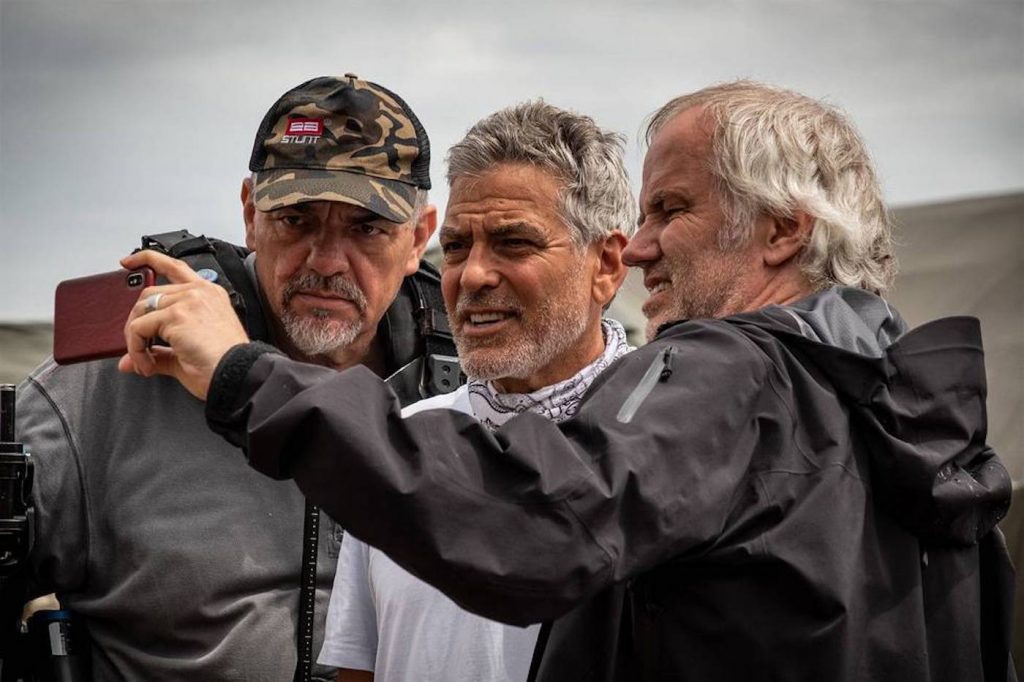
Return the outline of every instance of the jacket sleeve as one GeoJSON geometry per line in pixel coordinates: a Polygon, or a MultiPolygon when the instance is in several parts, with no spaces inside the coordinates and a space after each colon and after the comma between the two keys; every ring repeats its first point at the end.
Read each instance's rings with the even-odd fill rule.
{"type": "Polygon", "coordinates": [[[763,356],[747,339],[722,323],[694,323],[620,360],[595,383],[576,417],[558,426],[534,414],[522,414],[493,433],[467,415],[447,410],[428,410],[402,419],[396,399],[370,371],[358,367],[338,374],[242,346],[227,357],[215,377],[207,410],[210,426],[247,450],[252,467],[277,478],[293,477],[305,494],[356,536],[386,552],[408,571],[443,591],[464,608],[490,618],[519,625],[557,617],[602,588],[667,560],[699,549],[719,534],[737,501],[761,432],[775,416],[765,412],[762,396],[767,366],[763,356]],[[231,367],[233,357],[249,370],[231,367]]]}

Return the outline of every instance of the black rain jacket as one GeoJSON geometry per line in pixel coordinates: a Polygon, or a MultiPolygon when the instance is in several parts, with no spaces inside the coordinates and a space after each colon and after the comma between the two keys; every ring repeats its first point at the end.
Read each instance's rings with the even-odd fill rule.
{"type": "Polygon", "coordinates": [[[966,317],[935,321],[899,337],[902,324],[882,300],[860,291],[834,289],[790,305],[719,320],[696,320],[669,326],[653,342],[618,361],[595,382],[576,417],[560,425],[524,413],[493,433],[466,415],[438,409],[402,419],[396,399],[374,375],[361,368],[339,373],[291,361],[258,345],[239,346],[225,357],[214,378],[206,413],[212,427],[246,450],[253,467],[276,478],[293,477],[304,492],[356,536],[382,549],[407,570],[439,588],[467,610],[515,625],[547,620],[530,675],[539,680],[1013,680],[1009,654],[1013,574],[996,523],[1008,509],[1011,481],[986,442],[985,375],[978,321],[966,317]]]}

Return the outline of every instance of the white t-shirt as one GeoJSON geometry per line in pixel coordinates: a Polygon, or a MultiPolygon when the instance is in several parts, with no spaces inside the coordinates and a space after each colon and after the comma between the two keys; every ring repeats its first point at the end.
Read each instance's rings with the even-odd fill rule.
{"type": "MultiPolygon", "coordinates": [[[[382,552],[347,534],[343,540],[328,613],[324,643],[318,659],[321,664],[352,669],[374,671],[375,682],[400,682],[408,680],[434,680],[448,682],[523,682],[527,677],[540,625],[523,628],[497,623],[465,611],[439,591],[411,575],[392,561],[382,552]]],[[[456,391],[421,401],[403,409],[403,417],[427,409],[449,408],[473,415],[466,385],[456,391]]]]}

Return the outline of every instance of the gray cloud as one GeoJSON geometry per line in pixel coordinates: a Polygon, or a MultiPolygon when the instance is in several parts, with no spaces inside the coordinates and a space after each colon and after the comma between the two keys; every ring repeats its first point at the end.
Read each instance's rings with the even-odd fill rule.
{"type": "MultiPolygon", "coordinates": [[[[61,279],[116,267],[116,258],[135,246],[140,234],[183,227],[240,241],[242,234],[237,186],[245,173],[254,130],[266,109],[284,90],[313,75],[353,71],[394,88],[414,106],[432,136],[434,200],[444,203],[443,151],[477,119],[506,104],[535,96],[586,112],[635,141],[642,118],[673,95],[714,81],[744,76],[776,82],[834,102],[852,114],[872,148],[890,201],[901,205],[1024,188],[1024,2],[916,2],[514,3],[187,2],[3,1],[0,10],[0,270],[3,274],[0,319],[48,319],[54,285],[61,279]]],[[[634,142],[628,153],[635,181],[642,152],[634,142]]]]}

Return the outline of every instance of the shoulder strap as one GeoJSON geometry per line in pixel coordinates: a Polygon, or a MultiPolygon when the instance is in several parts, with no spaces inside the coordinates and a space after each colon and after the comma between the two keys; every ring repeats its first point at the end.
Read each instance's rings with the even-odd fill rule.
{"type": "Polygon", "coordinates": [[[253,340],[270,341],[268,324],[264,316],[259,294],[246,269],[244,261],[249,252],[247,248],[217,239],[193,235],[186,230],[142,236],[142,248],[156,250],[184,261],[203,277],[220,285],[226,290],[233,306],[249,335],[253,340]]]}
{"type": "Polygon", "coordinates": [[[378,332],[385,341],[389,351],[389,367],[397,368],[387,379],[389,386],[396,392],[403,406],[424,398],[453,391],[466,381],[465,375],[461,371],[441,292],[439,273],[430,263],[421,261],[419,270],[405,279],[397,297],[381,321],[378,332]]]}

